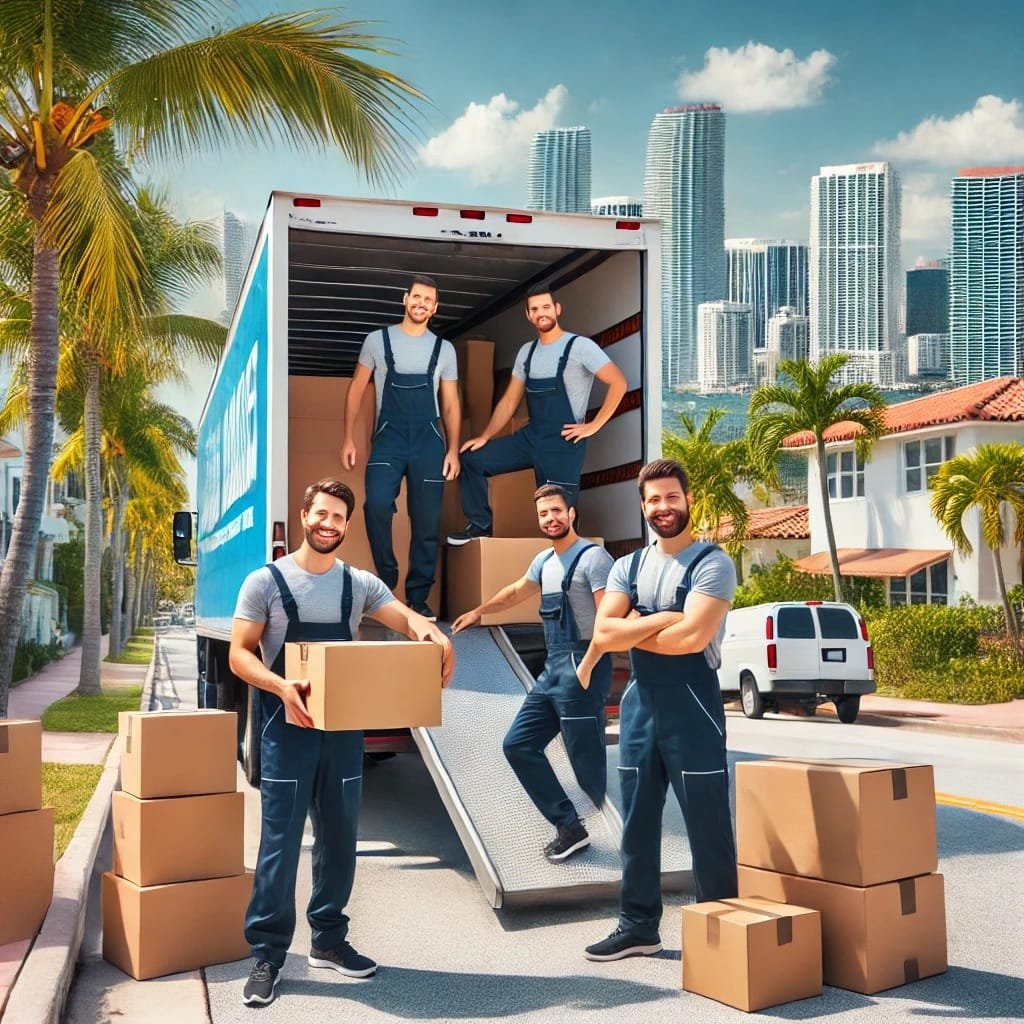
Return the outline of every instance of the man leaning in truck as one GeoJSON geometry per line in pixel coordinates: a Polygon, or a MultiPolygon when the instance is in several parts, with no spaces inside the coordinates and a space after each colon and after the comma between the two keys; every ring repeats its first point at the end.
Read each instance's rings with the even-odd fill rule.
{"type": "Polygon", "coordinates": [[[446,686],[455,664],[449,639],[435,626],[396,600],[379,579],[334,557],[345,536],[355,502],[351,489],[339,480],[323,479],[307,487],[300,516],[305,538],[296,551],[251,573],[244,582],[237,601],[229,655],[230,670],[255,689],[261,708],[261,838],[251,901],[246,914],[245,934],[255,960],[242,994],[245,1006],[263,1006],[275,1000],[281,971],[294,934],[296,874],[307,812],[313,822],[312,891],[306,914],[313,934],[308,964],[360,979],[374,974],[378,965],[347,942],[349,920],[345,913],[354,880],[357,826],[362,781],[363,735],[360,731],[316,731],[305,704],[309,680],[284,678],[284,643],[353,639],[363,614],[412,639],[437,643],[443,650],[443,682],[446,686]]]}
{"type": "Polygon", "coordinates": [[[403,296],[404,315],[400,324],[372,332],[364,340],[346,398],[341,459],[344,469],[355,469],[357,453],[353,432],[366,389],[372,379],[376,386],[376,420],[365,475],[365,513],[367,534],[376,571],[389,589],[397,587],[399,570],[393,546],[392,527],[401,482],[405,478],[411,534],[405,591],[408,605],[429,620],[436,619],[427,599],[434,583],[444,482],[459,476],[460,406],[457,385],[457,362],[453,345],[430,332],[427,325],[438,309],[438,288],[432,277],[414,276],[403,296]],[[444,437],[438,427],[439,412],[444,425],[444,437]]]}
{"type": "Polygon", "coordinates": [[[551,548],[534,557],[525,575],[453,622],[453,633],[477,624],[485,613],[510,608],[539,592],[547,655],[543,671],[520,708],[503,742],[504,754],[536,808],[557,830],[542,852],[550,861],[562,861],[590,844],[588,832],[545,755],[546,746],[561,732],[568,756],[580,786],[597,807],[601,807],[606,793],[605,703],[611,684],[610,655],[598,659],[586,690],[577,681],[573,659],[583,657],[592,634],[597,604],[601,601],[612,559],[604,547],[580,538],[574,529],[575,513],[568,494],[559,486],[546,484],[534,493],[540,531],[551,541],[551,548]]]}
{"type": "Polygon", "coordinates": [[[562,309],[548,284],[531,288],[526,300],[526,317],[538,332],[537,339],[522,346],[513,366],[511,379],[482,433],[462,444],[461,501],[468,522],[464,530],[447,536],[448,545],[461,545],[492,534],[492,514],[488,499],[487,478],[532,467],[538,487],[548,482],[562,487],[576,506],[587,438],[597,433],[613,415],[628,387],[623,373],[591,338],[566,333],[558,324],[562,309]],[[509,436],[494,439],[512,417],[525,393],[530,423],[509,436]],[[593,420],[584,423],[594,379],[608,385],[605,397],[593,420]]]}

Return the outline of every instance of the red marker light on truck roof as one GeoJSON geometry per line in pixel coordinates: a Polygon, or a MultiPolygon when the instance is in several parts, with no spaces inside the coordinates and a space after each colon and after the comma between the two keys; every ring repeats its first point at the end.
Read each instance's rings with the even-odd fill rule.
{"type": "Polygon", "coordinates": [[[439,213],[439,209],[435,207],[415,206],[412,210],[414,216],[431,217],[437,217],[439,213]]]}
{"type": "Polygon", "coordinates": [[[641,226],[641,222],[638,220],[618,220],[616,223],[616,228],[620,230],[639,230],[641,226]]]}
{"type": "Polygon", "coordinates": [[[485,220],[485,211],[481,210],[465,210],[460,210],[460,216],[462,219],[481,220],[485,220]]]}
{"type": "Polygon", "coordinates": [[[321,199],[302,197],[295,197],[293,200],[293,206],[298,207],[302,207],[317,208],[321,206],[321,199]]]}
{"type": "Polygon", "coordinates": [[[506,221],[509,223],[518,223],[525,224],[532,223],[532,215],[517,213],[506,213],[506,221]]]}

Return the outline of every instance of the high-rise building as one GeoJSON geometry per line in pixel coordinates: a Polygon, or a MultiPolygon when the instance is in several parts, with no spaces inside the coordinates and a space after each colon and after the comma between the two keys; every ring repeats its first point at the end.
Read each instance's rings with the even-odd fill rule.
{"type": "Polygon", "coordinates": [[[910,336],[920,334],[944,334],[948,332],[949,296],[949,270],[937,261],[927,262],[919,260],[916,267],[906,272],[906,300],[905,335],[910,336]]]}
{"type": "Polygon", "coordinates": [[[700,304],[698,308],[698,384],[701,392],[711,392],[751,385],[753,381],[752,310],[750,305],[719,300],[700,304]]]}
{"type": "Polygon", "coordinates": [[[1004,375],[1024,376],[1024,167],[964,168],[952,180],[952,230],[950,264],[950,311],[949,320],[951,376],[957,387],[1004,375]]]}
{"type": "Polygon", "coordinates": [[[530,149],[528,189],[526,207],[530,209],[577,213],[589,213],[591,184],[591,137],[589,128],[578,126],[540,131],[534,134],[530,149]]]}
{"type": "Polygon", "coordinates": [[[639,218],[643,216],[643,198],[628,196],[606,196],[592,199],[589,206],[591,214],[597,216],[609,216],[629,218],[639,218]]]}
{"type": "Polygon", "coordinates": [[[719,105],[700,104],[670,108],[656,115],[650,129],[646,162],[644,205],[645,216],[661,218],[662,226],[662,346],[663,386],[672,387],[697,381],[697,308],[701,303],[724,299],[726,292],[726,272],[724,242],[724,193],[725,115],[719,105]]]}
{"type": "Polygon", "coordinates": [[[729,301],[751,304],[753,312],[753,334],[755,351],[766,347],[768,321],[781,307],[793,307],[800,316],[807,314],[808,266],[808,248],[806,244],[793,241],[766,239],[727,239],[725,243],[727,262],[727,297],[729,301]]]}
{"type": "Polygon", "coordinates": [[[950,365],[950,339],[948,333],[920,333],[908,336],[906,340],[907,356],[907,374],[909,378],[923,379],[944,379],[949,377],[950,365]]]}
{"type": "Polygon", "coordinates": [[[754,351],[754,371],[755,385],[777,382],[779,363],[784,360],[805,361],[809,358],[809,318],[791,306],[783,306],[768,320],[766,348],[754,351]]]}
{"type": "Polygon", "coordinates": [[[249,258],[249,249],[248,232],[245,224],[235,214],[225,210],[221,219],[221,243],[224,289],[224,310],[222,317],[223,323],[228,323],[239,295],[249,258]]]}
{"type": "Polygon", "coordinates": [[[810,357],[815,361],[830,353],[847,353],[850,358],[841,376],[842,382],[865,381],[883,385],[893,384],[899,351],[899,315],[903,278],[900,249],[900,187],[898,177],[887,162],[822,167],[811,183],[810,264],[810,357]]]}

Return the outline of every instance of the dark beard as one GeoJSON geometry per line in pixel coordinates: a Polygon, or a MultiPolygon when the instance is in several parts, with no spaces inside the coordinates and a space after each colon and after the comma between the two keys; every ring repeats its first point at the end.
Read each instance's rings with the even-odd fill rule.
{"type": "Polygon", "coordinates": [[[341,544],[345,535],[340,535],[336,542],[326,547],[315,535],[314,531],[306,527],[304,533],[307,544],[315,551],[322,554],[329,554],[335,551],[341,544]]]}
{"type": "Polygon", "coordinates": [[[677,512],[673,510],[673,514],[675,517],[674,525],[667,531],[663,528],[659,528],[654,522],[652,518],[648,518],[647,521],[653,531],[660,537],[666,539],[671,539],[680,535],[686,528],[689,525],[690,519],[689,507],[685,512],[677,512]]]}
{"type": "Polygon", "coordinates": [[[572,528],[572,524],[567,523],[560,533],[552,534],[546,531],[543,531],[545,537],[550,540],[554,541],[564,539],[568,534],[572,528]]]}

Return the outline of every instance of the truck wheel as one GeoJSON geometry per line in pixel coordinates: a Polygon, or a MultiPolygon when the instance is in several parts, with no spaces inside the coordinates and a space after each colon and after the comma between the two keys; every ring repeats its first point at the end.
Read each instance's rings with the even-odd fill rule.
{"type": "Polygon", "coordinates": [[[847,724],[851,724],[855,722],[859,714],[860,702],[860,695],[849,695],[842,697],[836,698],[835,703],[837,715],[840,722],[847,724]]]}
{"type": "Polygon", "coordinates": [[[740,689],[742,706],[745,716],[751,719],[762,719],[765,711],[764,701],[757,688],[756,683],[750,675],[744,675],[740,682],[740,689]]]}
{"type": "Polygon", "coordinates": [[[261,706],[256,688],[248,686],[245,705],[245,722],[241,756],[243,770],[248,783],[255,788],[259,788],[261,782],[260,739],[262,731],[261,706]]]}

